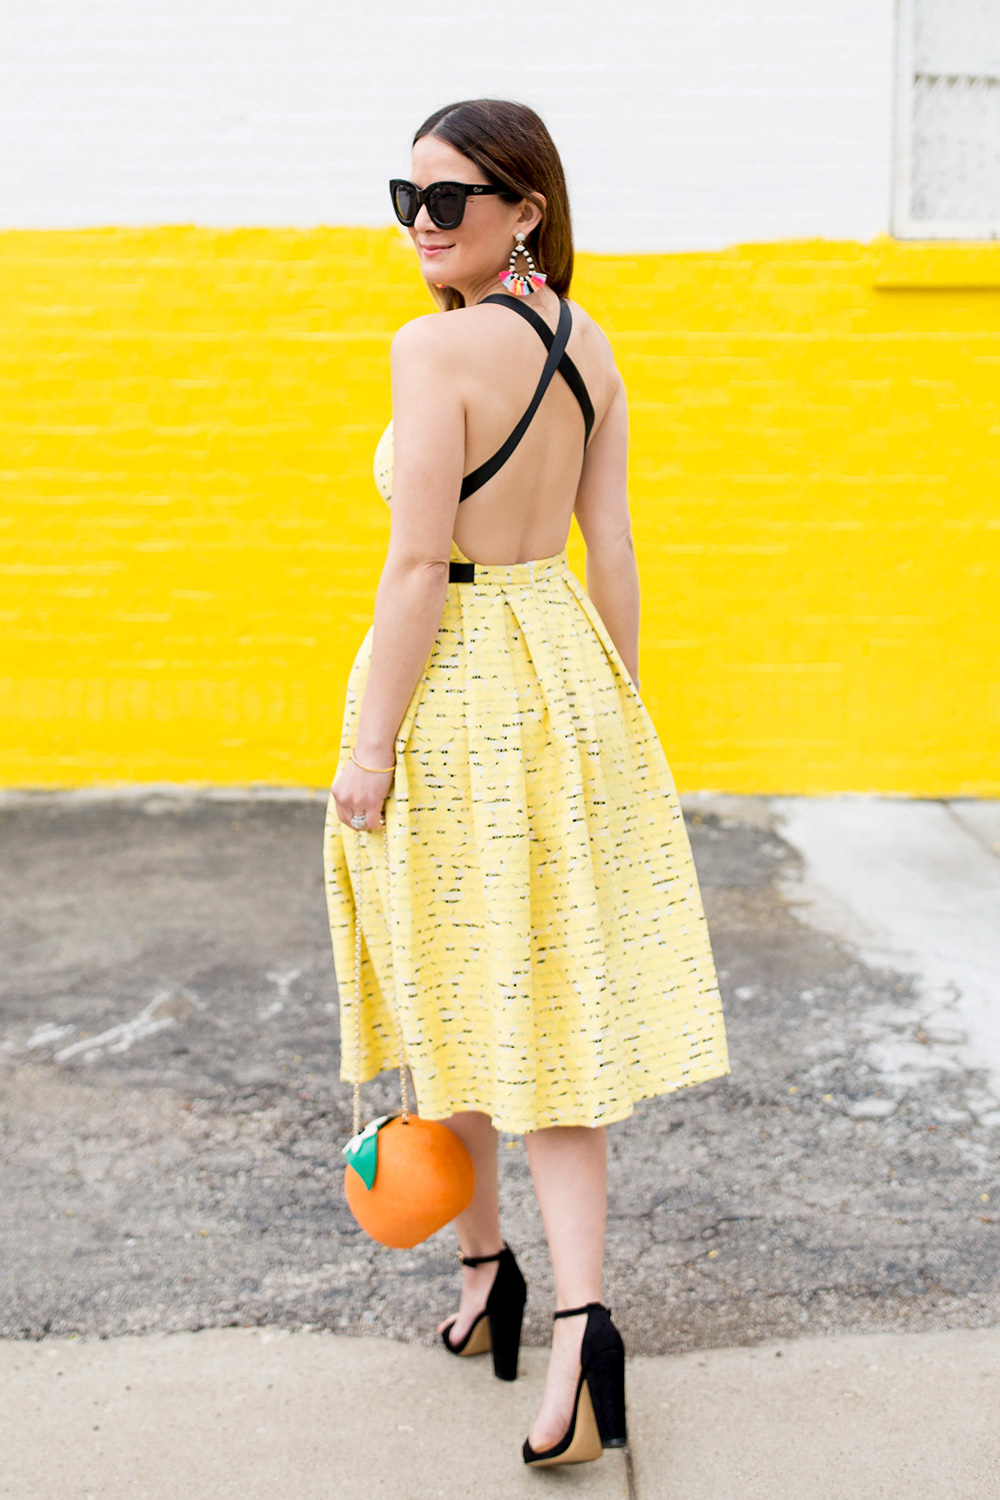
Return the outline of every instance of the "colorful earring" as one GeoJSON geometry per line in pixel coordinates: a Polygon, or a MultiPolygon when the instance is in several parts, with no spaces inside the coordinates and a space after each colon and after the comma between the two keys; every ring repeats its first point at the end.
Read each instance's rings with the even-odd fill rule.
{"type": "Polygon", "coordinates": [[[523,232],[517,232],[515,245],[511,252],[508,271],[499,273],[499,278],[508,291],[518,296],[525,297],[531,295],[534,290],[543,286],[547,279],[546,275],[537,271],[532,258],[524,243],[525,237],[523,232]],[[515,270],[515,257],[519,254],[525,255],[528,270],[524,274],[515,270]]]}

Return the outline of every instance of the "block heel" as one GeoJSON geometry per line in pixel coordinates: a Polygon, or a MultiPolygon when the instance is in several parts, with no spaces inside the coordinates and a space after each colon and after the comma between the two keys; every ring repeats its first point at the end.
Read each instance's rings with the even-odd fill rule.
{"type": "Polygon", "coordinates": [[[625,1410],[624,1348],[619,1351],[607,1349],[595,1355],[586,1368],[586,1379],[596,1423],[603,1448],[624,1447],[627,1442],[625,1410]]]}
{"type": "Polygon", "coordinates": [[[516,1379],[527,1286],[513,1253],[506,1244],[500,1252],[483,1256],[458,1256],[463,1264],[472,1266],[497,1261],[498,1267],[484,1310],[476,1319],[463,1339],[457,1344],[452,1342],[450,1335],[454,1320],[442,1330],[442,1341],[450,1353],[464,1357],[492,1351],[494,1373],[497,1378],[507,1381],[516,1379]]]}
{"type": "Polygon", "coordinates": [[[525,1302],[509,1303],[502,1316],[490,1313],[489,1321],[494,1373],[498,1379],[510,1381],[516,1380],[525,1302]]]}
{"type": "Polygon", "coordinates": [[[581,1369],[570,1426],[561,1440],[547,1450],[535,1451],[526,1439],[522,1449],[525,1464],[540,1466],[591,1461],[601,1456],[604,1448],[627,1448],[625,1389],[625,1349],[620,1334],[612,1322],[610,1310],[597,1302],[583,1307],[555,1312],[554,1319],[587,1314],[587,1322],[581,1348],[581,1369]]]}

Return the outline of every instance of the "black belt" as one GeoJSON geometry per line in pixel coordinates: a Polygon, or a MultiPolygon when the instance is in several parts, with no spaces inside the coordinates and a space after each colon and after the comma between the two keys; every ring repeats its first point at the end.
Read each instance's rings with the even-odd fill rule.
{"type": "Polygon", "coordinates": [[[470,583],[475,581],[475,564],[468,562],[449,561],[449,582],[459,582],[470,583]]]}

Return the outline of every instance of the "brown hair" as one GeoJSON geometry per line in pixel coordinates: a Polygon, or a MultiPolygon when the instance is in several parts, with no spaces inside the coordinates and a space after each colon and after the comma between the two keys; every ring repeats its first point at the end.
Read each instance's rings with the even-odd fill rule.
{"type": "MultiPolygon", "coordinates": [[[[524,241],[539,269],[547,275],[547,283],[561,299],[569,294],[574,258],[570,210],[563,166],[550,133],[538,114],[526,105],[498,99],[478,99],[452,104],[434,112],[415,133],[412,144],[431,134],[443,140],[478,166],[490,182],[504,188],[503,199],[513,203],[525,198],[542,208],[542,220],[524,241]]],[[[453,288],[431,289],[436,301],[445,311],[464,306],[464,297],[453,288]]]]}

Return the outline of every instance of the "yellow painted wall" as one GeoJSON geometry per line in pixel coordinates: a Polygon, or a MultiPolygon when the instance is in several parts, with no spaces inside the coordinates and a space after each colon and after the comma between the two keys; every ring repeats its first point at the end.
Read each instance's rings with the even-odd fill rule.
{"type": "MultiPolygon", "coordinates": [[[[387,345],[396,325],[429,308],[408,247],[397,231],[165,229],[0,234],[0,437],[4,494],[0,561],[0,784],[41,786],[148,780],[327,784],[333,771],[344,676],[367,622],[388,526],[370,476],[371,449],[388,414],[387,345]]],[[[574,294],[610,332],[632,399],[632,504],[644,592],[641,676],[680,787],[765,792],[883,791],[931,795],[1000,793],[1000,246],[897,246],[885,241],[748,244],[713,253],[580,257],[574,294]]]]}

